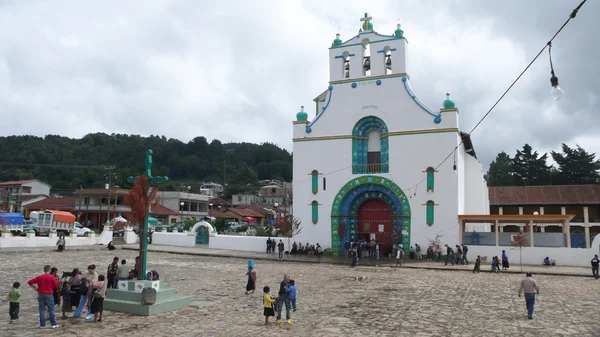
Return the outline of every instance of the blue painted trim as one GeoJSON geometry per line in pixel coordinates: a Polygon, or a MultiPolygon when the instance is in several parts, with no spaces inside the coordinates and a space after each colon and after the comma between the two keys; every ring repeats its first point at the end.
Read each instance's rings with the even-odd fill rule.
{"type": "Polygon", "coordinates": [[[333,86],[330,85],[328,88],[329,92],[329,98],[326,104],[320,114],[307,126],[306,127],[306,131],[307,133],[311,133],[312,131],[312,127],[319,119],[324,113],[329,105],[331,101],[332,97],[333,86]]]}
{"type": "Polygon", "coordinates": [[[382,81],[378,79],[376,82],[376,85],[379,86],[382,84],[382,81]]]}
{"type": "MultiPolygon", "coordinates": [[[[380,53],[384,53],[386,51],[382,50],[380,50],[376,52],[380,53]]],[[[391,48],[390,51],[395,51],[398,49],[394,48],[391,48]]]]}
{"type": "Polygon", "coordinates": [[[351,84],[352,89],[353,88],[356,88],[357,86],[357,82],[356,84],[355,82],[351,84]]]}
{"type": "Polygon", "coordinates": [[[402,80],[406,91],[416,104],[429,114],[434,117],[434,123],[439,124],[441,121],[441,115],[437,114],[434,113],[424,106],[416,97],[412,92],[409,87],[408,85],[408,81],[407,77],[403,77],[402,80]]]}
{"type": "MultiPolygon", "coordinates": [[[[340,58],[344,58],[344,57],[343,55],[339,55],[334,57],[337,59],[340,58]]],[[[351,57],[355,56],[355,54],[350,54],[347,56],[351,57]]]]}

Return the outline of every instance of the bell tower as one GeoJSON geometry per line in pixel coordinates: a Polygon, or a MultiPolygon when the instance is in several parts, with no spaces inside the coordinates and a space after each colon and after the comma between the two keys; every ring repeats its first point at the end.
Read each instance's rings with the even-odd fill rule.
{"type": "Polygon", "coordinates": [[[360,18],[361,26],[357,35],[344,42],[338,32],[330,48],[330,81],[342,81],[348,79],[353,79],[367,77],[402,74],[406,74],[406,46],[408,42],[404,36],[404,32],[399,24],[392,35],[387,35],[381,34],[375,31],[371,16],[365,13],[364,17],[360,18]]]}

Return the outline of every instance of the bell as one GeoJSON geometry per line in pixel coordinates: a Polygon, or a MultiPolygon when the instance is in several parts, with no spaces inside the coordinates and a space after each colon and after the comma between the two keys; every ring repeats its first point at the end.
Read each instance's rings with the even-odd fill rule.
{"type": "Polygon", "coordinates": [[[349,71],[346,71],[345,74],[345,78],[349,78],[349,71]]]}
{"type": "Polygon", "coordinates": [[[391,58],[392,57],[388,55],[387,57],[386,55],[386,66],[389,68],[391,68],[392,63],[391,58]]]}
{"type": "Polygon", "coordinates": [[[370,57],[365,57],[364,62],[364,66],[365,70],[370,70],[370,57]]]}
{"type": "Polygon", "coordinates": [[[345,68],[344,68],[347,72],[349,69],[349,62],[345,62],[345,68]]]}

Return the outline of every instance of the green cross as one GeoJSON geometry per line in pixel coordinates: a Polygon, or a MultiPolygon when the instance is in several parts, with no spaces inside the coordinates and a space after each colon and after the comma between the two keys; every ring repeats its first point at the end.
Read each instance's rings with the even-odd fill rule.
{"type": "MultiPolygon", "coordinates": [[[[140,251],[141,269],[139,272],[138,279],[143,280],[146,278],[146,264],[147,256],[148,234],[148,222],[150,207],[149,203],[145,208],[146,210],[144,223],[141,224],[140,243],[140,251]]],[[[152,177],[152,159],[153,151],[149,149],[146,152],[145,167],[143,176],[145,176],[149,178],[147,190],[150,192],[150,187],[155,184],[161,183],[168,182],[168,177],[164,176],[152,177]]],[[[138,177],[129,176],[127,180],[130,183],[134,183],[138,177]]],[[[150,200],[147,202],[150,203],[150,200]]]]}

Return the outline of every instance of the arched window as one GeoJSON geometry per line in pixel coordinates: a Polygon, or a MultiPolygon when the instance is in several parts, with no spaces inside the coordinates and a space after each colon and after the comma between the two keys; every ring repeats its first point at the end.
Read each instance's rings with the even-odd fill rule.
{"type": "Polygon", "coordinates": [[[317,201],[313,201],[311,204],[312,214],[312,220],[313,224],[317,224],[318,220],[318,207],[319,205],[317,201]]]}
{"type": "Polygon", "coordinates": [[[433,225],[434,221],[434,210],[435,204],[433,201],[429,200],[426,204],[426,222],[429,226],[433,225]]]}
{"type": "Polygon", "coordinates": [[[427,191],[430,192],[434,191],[434,176],[435,170],[433,167],[429,167],[426,169],[427,177],[427,191]]]}
{"type": "Polygon", "coordinates": [[[363,55],[363,76],[370,76],[371,74],[371,66],[370,43],[369,39],[362,39],[362,44],[364,48],[363,55]]]}
{"type": "Polygon", "coordinates": [[[386,125],[380,118],[373,116],[367,116],[357,122],[353,130],[353,150],[352,154],[353,162],[353,174],[380,173],[389,173],[389,167],[388,131],[386,125]]]}
{"type": "Polygon", "coordinates": [[[313,194],[317,194],[318,190],[318,178],[319,174],[317,170],[313,170],[311,173],[312,179],[312,192],[313,194]]]}

